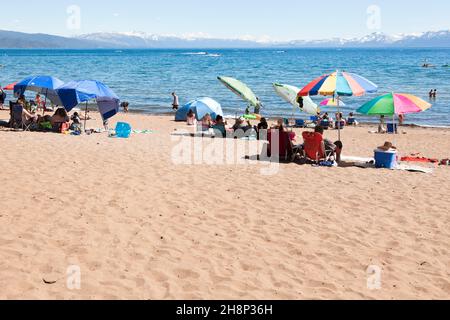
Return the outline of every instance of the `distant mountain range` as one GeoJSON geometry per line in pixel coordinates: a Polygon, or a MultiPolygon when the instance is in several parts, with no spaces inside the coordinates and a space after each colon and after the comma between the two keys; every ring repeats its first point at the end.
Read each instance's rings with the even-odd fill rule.
{"type": "Polygon", "coordinates": [[[285,42],[249,40],[245,39],[223,39],[207,37],[187,37],[156,35],[138,32],[128,33],[97,33],[81,35],[76,37],[64,37],[45,34],[31,34],[0,30],[0,48],[16,48],[23,49],[27,48],[58,49],[98,49],[102,48],[109,49],[115,48],[119,49],[134,49],[157,48],[165,49],[204,48],[289,48],[380,48],[384,47],[393,48],[410,48],[414,47],[427,48],[450,48],[450,30],[424,32],[419,34],[405,34],[392,36],[378,32],[359,38],[346,39],[342,38],[336,38],[321,40],[298,40],[285,42]]]}

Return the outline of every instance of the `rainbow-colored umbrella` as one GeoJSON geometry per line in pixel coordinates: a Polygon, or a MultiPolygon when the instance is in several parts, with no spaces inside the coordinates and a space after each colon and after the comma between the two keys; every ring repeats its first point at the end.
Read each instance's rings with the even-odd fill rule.
{"type": "Polygon", "coordinates": [[[368,93],[373,93],[377,92],[378,88],[374,83],[356,74],[337,71],[331,74],[324,75],[316,79],[306,86],[300,91],[299,96],[313,96],[317,95],[328,96],[362,96],[368,93]]]}
{"type": "MultiPolygon", "coordinates": [[[[299,92],[298,96],[314,96],[319,95],[336,97],[338,112],[340,112],[340,96],[362,96],[368,93],[374,93],[378,91],[378,86],[372,82],[356,74],[337,71],[331,74],[324,75],[316,79],[306,86],[299,92]]],[[[338,134],[339,140],[341,139],[340,124],[338,127],[338,134]]]]}
{"type": "Polygon", "coordinates": [[[432,105],[416,96],[410,94],[396,93],[390,93],[379,97],[365,104],[356,111],[361,114],[370,115],[401,115],[415,113],[419,113],[428,110],[432,105]]]}
{"type": "MultiPolygon", "coordinates": [[[[322,106],[337,107],[338,105],[338,103],[336,98],[329,98],[327,99],[326,99],[320,103],[320,106],[322,106]]],[[[346,106],[346,104],[344,102],[340,101],[339,104],[341,106],[346,106]]]]}

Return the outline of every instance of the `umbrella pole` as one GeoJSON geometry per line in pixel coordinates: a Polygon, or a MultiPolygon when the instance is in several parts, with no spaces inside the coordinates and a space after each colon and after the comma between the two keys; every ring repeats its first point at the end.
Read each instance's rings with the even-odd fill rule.
{"type": "Polygon", "coordinates": [[[86,132],[87,116],[88,106],[88,102],[86,101],[85,113],[84,122],[84,131],[86,132]]]}
{"type": "MultiPolygon", "coordinates": [[[[341,141],[341,123],[342,119],[337,119],[338,121],[337,120],[338,128],[338,141],[341,141]]],[[[340,115],[340,98],[338,94],[337,99],[337,103],[338,115],[340,115]]]]}
{"type": "Polygon", "coordinates": [[[43,115],[45,116],[46,105],[48,92],[48,89],[46,89],[46,93],[43,107],[43,115]]]}

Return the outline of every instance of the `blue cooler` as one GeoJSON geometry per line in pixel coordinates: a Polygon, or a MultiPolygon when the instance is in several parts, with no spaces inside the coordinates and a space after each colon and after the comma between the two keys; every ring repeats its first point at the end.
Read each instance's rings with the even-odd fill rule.
{"type": "Polygon", "coordinates": [[[119,138],[129,138],[132,130],[130,125],[128,123],[120,122],[116,124],[116,136],[119,138]]]}
{"type": "Polygon", "coordinates": [[[376,151],[375,149],[375,164],[376,168],[380,168],[393,169],[397,166],[397,151],[386,151],[377,149],[376,151]]]}

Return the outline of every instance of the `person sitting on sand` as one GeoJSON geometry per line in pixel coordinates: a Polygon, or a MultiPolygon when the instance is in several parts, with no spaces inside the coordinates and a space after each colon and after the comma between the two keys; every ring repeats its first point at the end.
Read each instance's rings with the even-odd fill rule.
{"type": "Polygon", "coordinates": [[[353,112],[352,111],[349,115],[348,119],[347,120],[347,124],[350,125],[357,126],[358,124],[358,122],[355,117],[353,112]]]}
{"type": "Polygon", "coordinates": [[[247,135],[249,131],[253,129],[253,128],[248,120],[247,123],[247,125],[245,125],[245,120],[242,118],[237,118],[234,125],[233,125],[232,129],[235,133],[240,132],[239,135],[238,135],[239,137],[243,135],[240,133],[244,133],[244,135],[247,135]]]}
{"type": "Polygon", "coordinates": [[[121,103],[121,107],[123,108],[123,112],[125,113],[129,113],[129,102],[124,101],[124,102],[121,103]]]}
{"type": "Polygon", "coordinates": [[[70,119],[72,120],[72,122],[70,126],[70,130],[76,131],[80,131],[81,132],[82,127],[81,118],[78,113],[79,112],[75,112],[70,119]]]}
{"type": "Polygon", "coordinates": [[[29,110],[30,106],[27,100],[26,99],[25,95],[22,94],[17,100],[17,104],[18,104],[22,105],[24,109],[29,110]]]}
{"type": "Polygon", "coordinates": [[[266,118],[261,118],[260,122],[258,124],[255,128],[258,134],[261,130],[268,130],[269,126],[266,118]]]}
{"type": "Polygon", "coordinates": [[[195,114],[192,110],[191,108],[187,114],[187,125],[190,126],[194,126],[196,123],[196,118],[195,114]]]}
{"type": "Polygon", "coordinates": [[[398,116],[399,126],[403,126],[405,120],[405,116],[403,114],[399,114],[398,116]]]}
{"type": "Polygon", "coordinates": [[[216,118],[215,123],[212,127],[213,130],[214,128],[215,133],[220,133],[224,139],[226,136],[226,124],[222,116],[218,115],[216,118]]]}
{"type": "Polygon", "coordinates": [[[53,116],[51,118],[51,123],[54,130],[59,130],[59,128],[61,125],[61,124],[70,122],[70,119],[68,115],[66,110],[63,108],[58,108],[55,112],[53,116]]]}
{"type": "Polygon", "coordinates": [[[212,126],[212,118],[210,114],[208,113],[201,119],[201,123],[202,131],[208,131],[212,126]]]}
{"type": "Polygon", "coordinates": [[[37,94],[35,98],[35,101],[34,101],[36,105],[38,111],[39,110],[44,110],[45,106],[44,108],[44,103],[41,98],[40,94],[37,94]]]}
{"type": "Polygon", "coordinates": [[[387,133],[387,129],[385,121],[385,117],[386,116],[382,115],[380,117],[380,122],[378,128],[378,133],[383,134],[387,133]]]}
{"type": "Polygon", "coordinates": [[[276,125],[274,127],[275,130],[284,131],[288,131],[285,129],[284,120],[280,118],[279,120],[278,118],[276,125]]]}

